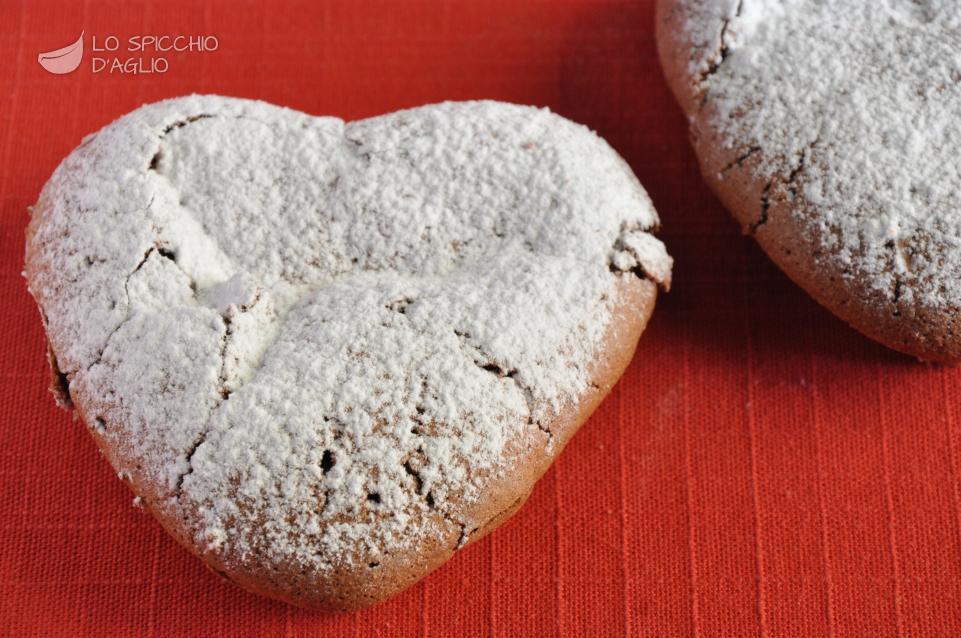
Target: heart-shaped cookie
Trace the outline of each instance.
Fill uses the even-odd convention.
[[[345,609],[377,602],[422,577],[466,544],[497,526],[523,503],[537,479],[620,376],[653,309],[657,287],[669,285],[671,260],[651,233],[658,221],[650,201],[629,168],[607,144],[589,130],[543,110],[494,102],[443,103],[347,124],[252,101],[197,95],[143,107],[90,136],[62,163],[39,196],[28,231],[26,277],[43,315],[63,400],[72,402],[112,465],[170,533],[219,573],[250,590],[299,604]]]
[[[690,121],[691,138],[707,182],[742,225],[785,272],[825,306],[871,338],[922,359],[957,363],[961,356],[961,168],[957,149],[961,143],[961,14],[957,0],[827,0],[660,0],[658,7],[658,44],[667,79]]]

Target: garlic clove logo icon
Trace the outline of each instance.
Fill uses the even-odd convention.
[[[67,74],[75,70],[79,65],[82,59],[83,53],[83,38],[84,32],[81,32],[79,38],[74,42],[62,48],[52,51],[38,54],[38,63],[47,71],[54,74]]]

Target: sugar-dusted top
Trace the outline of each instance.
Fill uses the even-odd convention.
[[[586,372],[611,317],[615,280],[629,271],[668,286],[671,264],[662,244],[646,233],[658,224],[651,203],[629,168],[607,144],[589,130],[544,110],[493,102],[444,103],[351,123],[311,116],[259,102],[194,95],[145,106],[92,135],[61,164],[41,194],[28,235],[27,277],[47,321],[52,350],[93,427],[122,453],[117,469],[160,486],[157,506],[184,518],[200,550],[323,570],[360,556],[373,564],[382,553],[414,542],[457,517],[503,471],[510,449],[538,437],[549,447],[551,416],[583,393],[590,382]]]
[[[676,10],[684,12],[685,39],[694,46],[689,67],[699,122],[716,132],[736,162],[725,168],[753,164],[768,186],[758,204],[755,229],[765,222],[767,198],[782,196],[794,201],[795,219],[816,242],[815,259],[837,274],[838,283],[857,289],[867,286],[895,313],[924,307],[937,313],[961,309],[961,162],[957,150],[961,145],[961,11],[956,0],[822,0],[731,0],[712,2],[682,1]]]

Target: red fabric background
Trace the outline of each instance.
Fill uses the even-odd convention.
[[[653,1],[567,0],[471,2],[263,2],[156,0],[151,3],[0,0],[0,326],[0,634],[13,636],[592,635],[961,635],[961,425],[961,371],[917,364],[864,339],[817,306],[770,265],[751,239],[744,238],[699,179],[681,116],[659,74],[653,38]],[[83,136],[144,102],[194,91],[256,97],[311,112],[356,118],[443,99],[491,98],[543,105],[598,130],[630,163],[652,196],[665,224],[663,236],[676,259],[675,290],[663,299],[624,379],[537,487],[528,505],[496,534],[463,551],[429,579],[378,608],[346,615],[322,615],[261,599],[228,586],[172,542],[150,517],[139,512],[79,424],[55,407],[48,393],[42,328],[20,275],[26,210],[53,169]],[[83,28],[90,34],[210,33],[221,40],[216,53],[173,56],[168,74],[137,76],[92,75],[88,60],[71,76],[50,76],[36,62],[37,54],[72,42]]]

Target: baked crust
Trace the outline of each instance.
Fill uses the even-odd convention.
[[[659,0],[656,9],[656,30],[658,54],[667,83],[688,120],[690,142],[696,153],[703,179],[739,223],[744,233],[753,236],[768,256],[790,278],[819,303],[864,335],[889,347],[922,360],[957,365],[961,360],[961,330],[956,307],[935,307],[925,302],[926,295],[939,286],[934,280],[909,279],[895,269],[892,258],[880,273],[896,281],[889,290],[880,289],[877,277],[834,261],[824,247],[834,240],[838,230],[819,223],[825,212],[794,184],[799,172],[820,161],[818,145],[828,146],[811,131],[812,141],[793,167],[781,157],[766,156],[763,141],[729,139],[713,125],[721,117],[705,83],[731,53],[722,38],[733,15],[723,15],[722,3],[687,0]],[[698,39],[692,35],[691,20],[714,20],[721,26]],[[773,174],[764,170],[765,166],[781,165]],[[863,253],[854,253],[853,260],[863,259]],[[905,293],[910,290],[913,294],[909,300]]]
[[[283,572],[236,572],[228,578],[249,591],[302,606],[334,610],[356,609],[378,603],[409,587],[448,561],[455,552],[493,532],[523,506],[536,483],[617,382],[633,356],[638,340],[654,310],[657,288],[652,282],[625,275],[619,285],[621,299],[596,361],[592,363],[592,386],[577,404],[564,408],[548,426],[556,440],[548,452],[546,437],[538,437],[525,443],[532,447],[528,459],[517,459],[505,478],[493,484],[475,507],[460,512],[468,529],[452,527],[445,537],[435,538],[415,550],[393,555],[377,569],[339,570],[318,580],[314,574],[304,574],[295,569]],[[209,555],[198,554],[216,572],[226,576],[231,566]],[[165,521],[162,515],[160,519],[168,530],[182,528],[182,521]]]
[[[360,509],[326,509],[331,497],[325,494],[308,503],[319,507],[320,533],[340,525],[368,524],[372,520],[372,526],[359,528],[378,532],[377,523],[403,514],[406,518],[400,529],[416,531],[402,541],[392,543],[371,535],[340,545],[332,559],[316,567],[301,559],[302,553],[277,551],[276,544],[285,545],[285,539],[276,539],[277,521],[263,517],[271,505],[230,491],[249,478],[229,476],[214,487],[216,499],[232,501],[233,514],[225,518],[226,530],[220,532],[240,541],[223,543],[220,538],[210,536],[211,511],[217,512],[202,484],[194,482],[198,473],[211,472],[218,478],[217,456],[225,445],[223,435],[232,431],[229,426],[216,430],[213,418],[241,401],[237,408],[253,429],[278,417],[296,418],[303,408],[275,415],[247,416],[248,406],[260,407],[249,402],[250,390],[257,382],[273,384],[267,355],[260,355],[256,374],[234,384],[226,373],[231,334],[244,329],[243,321],[260,308],[270,293],[259,287],[250,296],[243,286],[230,291],[238,301],[222,310],[222,304],[210,302],[209,290],[220,291],[223,284],[204,282],[201,277],[189,277],[191,244],[179,255],[174,242],[161,237],[145,248],[133,248],[133,256],[143,253],[135,267],[120,270],[126,315],[109,333],[99,352],[78,367],[70,365],[74,333],[62,328],[78,315],[83,319],[84,301],[71,296],[73,291],[63,288],[79,281],[81,286],[90,286],[82,280],[101,259],[85,237],[78,239],[80,251],[94,253],[94,257],[80,264],[79,275],[63,274],[56,266],[63,253],[78,254],[76,250],[64,250],[62,243],[75,230],[62,227],[71,215],[85,215],[86,211],[77,212],[75,184],[65,189],[59,182],[75,178],[88,179],[85,173],[78,173],[73,155],[57,173],[34,208],[33,219],[27,233],[26,278],[41,310],[50,343],[49,360],[59,402],[66,407],[71,405],[82,418],[102,452],[146,508],[176,540],[206,563],[214,572],[252,592],[304,606],[331,610],[352,609],[376,603],[409,586],[446,561],[460,548],[484,536],[508,519],[526,500],[535,482],[558,456],[570,438],[614,385],[633,355],[638,339],[654,309],[658,285],[666,289],[670,283],[670,261],[659,242],[646,232],[652,228],[643,218],[616,225],[609,223],[609,235],[603,238],[610,252],[598,255],[605,260],[586,274],[570,271],[572,277],[592,277],[599,285],[589,289],[589,300],[604,312],[603,330],[593,344],[590,359],[580,354],[562,356],[556,365],[582,366],[586,387],[573,394],[566,390],[559,394],[561,403],[552,404],[530,389],[534,383],[515,369],[507,369],[510,352],[497,354],[496,344],[482,343],[483,334],[473,337],[457,327],[472,324],[462,321],[453,325],[454,340],[447,325],[437,334],[454,342],[455,353],[448,362],[459,376],[448,382],[454,384],[471,379],[470,374],[484,383],[493,384],[503,394],[526,392],[526,410],[501,412],[507,438],[497,452],[495,472],[485,465],[467,463],[467,473],[459,483],[448,480],[453,487],[436,500],[426,486],[429,479],[410,457],[375,462],[361,468],[371,474],[366,501],[381,505],[381,494],[370,492],[377,473],[392,471],[400,474],[399,489],[404,490],[404,509],[374,506],[365,502]],[[404,288],[381,290],[369,279],[362,279],[356,289],[348,289],[342,281],[318,284],[316,290],[301,294],[306,301],[289,310],[282,320],[269,315],[272,321],[283,321],[284,331],[277,330],[269,347],[275,350],[284,335],[296,334],[291,326],[318,307],[318,312],[332,312],[329,302],[336,297],[314,297],[325,290],[339,287],[357,306],[349,306],[350,311],[382,313],[369,324],[359,324],[371,330],[408,330],[413,326],[428,330],[419,313],[421,301],[407,297]],[[220,379],[211,379],[218,394],[208,408],[191,413],[207,419],[206,423],[188,423],[190,437],[177,433],[176,413],[169,417],[163,404],[153,408],[151,420],[140,423],[128,418],[130,404],[141,396],[113,382],[126,374],[136,391],[148,393],[147,399],[154,399],[156,393],[171,393],[175,405],[188,402],[193,381],[184,382],[179,369],[196,366],[203,372],[203,356],[213,350],[219,359]],[[194,349],[189,357],[181,357],[171,366],[163,361],[164,352],[153,352],[158,361],[149,357],[152,348],[163,347],[165,337],[155,334],[169,329],[165,323],[142,323],[171,311],[165,306],[145,306],[146,310],[129,312],[135,306],[133,294],[161,295],[177,290],[178,285],[189,297],[188,306],[203,319],[197,330],[198,339],[206,349]],[[172,112],[152,124],[134,126],[135,133],[178,130],[202,119],[194,114],[237,107],[241,114],[253,109],[260,120],[276,115],[270,107],[216,98],[191,99],[170,103]],[[446,425],[439,433],[416,432],[424,448],[436,439],[446,443],[470,425],[467,414],[463,424]],[[629,203],[640,208],[633,214],[653,214],[646,196],[630,175],[631,179],[618,187],[628,189]],[[151,175],[161,151],[142,148],[139,140],[135,156],[143,159],[147,180],[156,180],[157,176]],[[361,448],[337,448],[337,455],[346,454],[350,462],[362,457],[365,429],[347,434],[351,439],[359,435]],[[293,521],[285,521],[281,528],[294,535],[318,535],[318,530]],[[417,428],[429,430],[440,426],[424,420],[435,410],[428,401],[425,408],[417,407],[421,420],[413,416]],[[402,414],[396,421],[379,423],[375,426],[390,431],[407,429],[412,421]],[[306,430],[329,428],[327,413],[312,413]],[[138,437],[143,440],[145,426],[162,431],[163,436],[146,439],[155,446],[139,445]],[[610,168],[618,175],[629,176],[629,170],[615,154]],[[338,433],[334,431],[333,435],[313,444],[331,449],[336,445]],[[429,285],[420,283],[420,290],[412,295],[424,294],[428,305],[432,300]],[[592,320],[597,310],[589,307],[579,315],[584,323]],[[631,215],[622,207],[612,206],[603,214]],[[309,485],[313,491],[323,485],[324,477],[318,476]],[[126,373],[119,369],[126,358],[135,364]],[[233,444],[228,453],[245,454],[247,449]],[[325,474],[340,461],[332,460],[328,466],[315,468]],[[190,351],[189,342],[181,339],[174,347]],[[319,323],[309,325],[319,331],[328,319],[322,314]],[[120,346],[111,350],[108,346],[115,334]],[[276,355],[282,366],[273,371],[294,365]],[[467,488],[479,484],[480,493],[468,494]],[[250,446],[258,444],[257,438],[247,438],[243,444]],[[114,125],[104,131],[124,133],[123,129]],[[505,397],[487,395],[483,400],[500,401]],[[311,359],[297,373],[310,372]],[[192,316],[180,314],[177,321],[190,321]],[[530,315],[519,320],[535,322],[539,319]],[[428,390],[427,377],[423,377],[422,393]],[[524,268],[527,257],[520,255],[518,263]],[[161,371],[161,377],[151,380],[150,373]],[[132,251],[125,247],[120,253],[122,259]],[[444,108],[492,108],[483,105],[473,106]],[[112,167],[99,167],[109,177]],[[586,331],[585,325],[577,324],[573,330]],[[394,280],[389,272],[386,276],[387,286]],[[556,294],[563,295],[564,289],[558,284]],[[397,306],[397,292],[405,293]],[[321,449],[307,450],[318,457]],[[144,286],[141,277],[153,277]],[[352,353],[353,342],[349,340],[347,352]],[[153,329],[145,333],[139,326],[143,325]],[[132,327],[132,336],[121,331]],[[89,152],[82,146],[75,154]],[[109,283],[118,277],[111,275],[105,280]],[[373,298],[373,305],[359,311]],[[90,327],[85,318],[79,325]],[[155,153],[154,160],[147,161],[151,152]],[[310,468],[294,466],[298,472]],[[148,356],[142,359],[139,354],[145,350]],[[147,209],[155,203],[151,196]],[[430,461],[442,466],[443,454],[440,461]],[[518,107],[492,107],[514,110]],[[226,122],[228,115],[217,115]],[[262,509],[243,510],[263,505]],[[107,300],[112,310],[115,302]],[[244,428],[246,422],[233,427]],[[224,315],[219,317],[211,307]],[[55,321],[46,321],[49,314]],[[556,313],[550,320],[558,321]],[[398,444],[405,441],[403,433]],[[93,144],[104,142],[94,139]]]
[[[658,289],[655,283],[629,273],[621,275],[617,285],[618,301],[597,357],[590,365],[591,384],[578,403],[562,409],[547,427],[554,440],[549,449],[546,435],[529,440],[531,455],[525,459],[518,459],[503,480],[491,485],[489,493],[480,498],[479,506],[462,512],[468,530],[451,525],[448,533],[412,551],[394,555],[377,569],[339,570],[332,573],[305,573],[293,566],[284,571],[264,562],[264,570],[237,569],[229,557],[201,551],[187,534],[191,521],[161,504],[165,496],[158,486],[134,479],[134,475],[121,474],[133,493],[141,498],[141,503],[176,541],[204,562],[213,572],[250,592],[300,606],[333,611],[357,609],[376,604],[408,588],[445,563],[459,550],[483,538],[511,518],[526,502],[535,484],[558,457],[571,439],[615,386],[634,356],[638,342],[654,311]],[[74,408],[103,454],[114,467],[125,465],[124,453],[104,437],[85,408],[91,401],[87,397],[66,395],[71,403],[57,403],[66,409]],[[56,366],[55,358],[50,356],[52,379],[62,379],[63,374]]]

